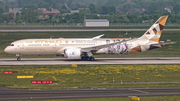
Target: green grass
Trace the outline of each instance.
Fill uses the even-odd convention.
[[[158,83],[154,84],[152,83],[144,84],[138,83],[140,84],[89,84],[83,85],[79,84],[71,85],[70,84],[66,85],[34,85],[36,84],[32,85],[19,85],[7,86],[5,87],[12,88],[27,89],[70,89],[85,88],[134,88],[149,87],[180,87],[180,84],[178,83]]]
[[[93,98],[89,99],[72,99],[58,100],[33,100],[36,101],[134,101],[130,99],[132,98],[130,97],[125,97],[123,98],[95,98],[91,99]],[[140,99],[140,101],[179,101],[180,100],[180,96],[155,96],[153,97],[139,97]]]
[[[128,35],[124,35],[125,31],[104,31],[100,32],[99,31],[95,32],[0,32],[0,58],[16,58],[15,55],[6,54],[4,51],[4,48],[10,43],[14,41],[22,39],[41,38],[50,38],[50,36],[54,36],[54,38],[61,38],[59,37],[67,38],[91,38],[98,35],[103,34],[105,34],[106,35],[102,37],[105,38],[117,38],[119,37],[128,38],[132,37],[131,38],[139,37],[145,32],[143,31],[130,31],[129,30]],[[167,46],[157,49],[146,52],[137,53],[133,54],[123,55],[113,55],[107,54],[109,55],[95,55],[94,57],[114,57],[118,58],[121,57],[180,57],[180,42],[179,44],[180,38],[179,40],[180,35],[180,31],[164,31],[162,34],[162,35],[160,40],[165,41],[168,39],[172,40],[170,41],[175,41],[178,43],[171,45]],[[22,58],[55,58],[55,55],[49,55],[47,56],[22,56]]]
[[[128,87],[126,88],[133,87],[173,87],[180,86],[180,83],[150,84],[152,83],[146,84],[107,84],[113,82],[113,77],[115,83],[121,82],[146,82],[175,81],[179,81],[180,75],[180,65],[78,65],[78,67],[71,67],[71,65],[60,65],[54,66],[56,65],[52,66],[0,66],[0,77],[0,85],[6,85],[12,88],[29,88],[50,89],[55,89],[64,88],[62,89],[71,88],[121,88]],[[31,84],[31,80],[53,80],[54,84],[52,85],[41,85]],[[18,79],[15,77],[19,76],[23,76],[24,75],[32,75],[35,77],[32,79]],[[16,71],[19,73],[9,74],[3,74],[3,71]]]
[[[64,26],[58,25],[53,25],[55,26],[51,25],[1,25],[0,28],[0,30],[6,30],[10,29],[8,30],[15,29],[24,29],[22,30],[27,29],[146,29],[150,28],[151,25],[135,25],[137,26],[131,25],[124,25],[105,27],[85,27],[81,25],[79,26],[68,26],[67,28],[67,25],[62,25]],[[176,29],[180,28],[180,25],[167,25],[166,24],[165,29]]]

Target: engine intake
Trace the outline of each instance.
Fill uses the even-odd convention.
[[[68,59],[80,59],[81,53],[81,49],[79,48],[68,48],[64,50],[64,57]]]

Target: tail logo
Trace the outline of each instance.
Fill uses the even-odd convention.
[[[134,47],[132,44],[131,48],[130,53],[134,53],[144,51],[146,51],[152,48],[151,46],[150,48],[150,45],[159,43],[159,39],[163,30],[164,27],[167,20],[168,16],[164,16],[160,17],[145,33],[144,34],[144,35],[139,38],[135,41],[134,42],[135,46],[134,44]],[[137,46],[135,43],[140,43],[142,44]]]
[[[167,16],[163,16],[159,18],[156,22],[157,23],[155,23],[151,26],[149,30],[147,30],[147,32],[140,38],[144,39],[148,39],[149,41],[150,42],[155,43],[153,42],[158,43],[159,41],[159,39],[163,30],[164,27],[167,19],[169,17]]]

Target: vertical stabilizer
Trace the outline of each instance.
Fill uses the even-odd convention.
[[[140,39],[146,40],[147,38],[148,43],[159,43],[159,39],[163,30],[164,27],[167,20],[168,16],[161,16],[150,28],[146,31],[144,35],[139,38]]]

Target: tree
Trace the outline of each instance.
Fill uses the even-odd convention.
[[[67,5],[70,9],[71,7],[71,3],[72,5],[73,0],[69,0],[67,3]]]
[[[107,6],[109,11],[109,13],[115,13],[116,11],[115,7],[113,6]]]
[[[123,5],[123,10],[126,12],[133,7],[131,5],[130,3],[127,3]]]
[[[19,13],[16,13],[16,17],[14,21],[17,23],[21,23],[22,22],[21,17]]]
[[[52,11],[52,8],[46,8],[46,10],[51,11]]]
[[[163,10],[159,11],[160,9],[159,4],[155,2],[151,2],[150,5],[149,3],[147,7],[150,14],[157,13],[159,13]]]
[[[48,8],[49,6],[50,5],[46,2],[44,2],[38,6],[41,8]]]
[[[52,21],[53,16],[51,13],[49,16],[50,21],[51,19]]]
[[[105,6],[103,6],[102,9],[101,14],[108,14],[109,13],[109,9]]]
[[[4,10],[1,6],[0,8],[0,16],[3,12],[4,14]]]
[[[101,14],[102,10],[102,5],[97,5],[95,8],[96,11],[95,12],[99,14]]]
[[[84,13],[85,14],[90,13],[90,10],[85,8],[83,8],[79,10],[80,13]]]
[[[8,12],[9,11],[9,7],[6,3],[5,10],[5,12]]]
[[[75,13],[71,15],[71,22],[73,20],[72,24],[73,23],[79,23],[83,21],[83,15],[78,13]]]
[[[66,6],[64,4],[61,8],[61,9],[68,10]]]
[[[7,22],[8,23],[14,19],[10,13],[9,14],[5,14],[1,15],[2,22]]]
[[[64,4],[61,8],[60,13],[69,13],[70,12]]]
[[[62,4],[54,2],[52,5],[52,9],[53,8],[60,10],[60,9],[62,6]]]
[[[37,10],[38,8],[36,5],[32,4],[27,4],[29,5],[25,5],[24,8],[25,9],[30,9]]]
[[[37,18],[36,16],[36,12],[32,9],[27,9],[23,11],[24,13],[23,12],[24,16],[23,14],[23,20],[28,23],[31,23],[36,22]]]
[[[3,7],[3,3],[4,2],[0,1],[0,7]]]
[[[178,3],[179,4],[175,4],[173,9],[174,9],[175,14],[179,14],[180,12],[180,4]]]
[[[84,4],[76,3],[76,6],[79,8],[86,8],[88,7]]]
[[[89,7],[88,7],[91,13],[95,13],[95,5],[94,4],[90,4]]]
[[[64,19],[62,19],[58,22],[63,23],[65,23],[68,22]]]

